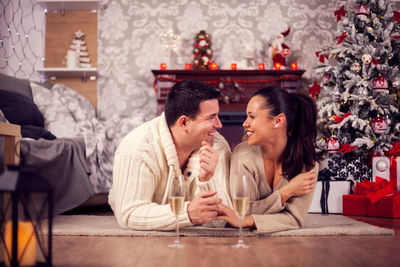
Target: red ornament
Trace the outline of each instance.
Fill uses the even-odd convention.
[[[322,78],[322,81],[325,83],[329,83],[327,82],[331,81],[332,74],[328,72],[326,74],[325,72]]]
[[[350,152],[356,148],[358,147],[356,146],[351,146],[347,144],[343,144],[341,148],[338,151],[338,153],[343,153],[345,154]]]
[[[394,11],[394,19],[396,22],[400,22],[400,12],[396,11]]]
[[[371,123],[371,127],[373,132],[379,134],[385,133],[386,132],[388,128],[388,124],[386,119],[382,117],[378,117],[374,119],[373,119]]]
[[[330,136],[326,141],[326,150],[330,153],[334,153],[338,151],[340,147],[340,145],[339,140],[334,136]]]
[[[377,92],[384,92],[388,90],[388,82],[386,78],[381,75],[378,76],[372,79],[372,85],[373,89]]]
[[[358,6],[356,10],[356,15],[357,17],[364,16],[368,16],[370,12],[370,9],[368,5],[362,4]]]

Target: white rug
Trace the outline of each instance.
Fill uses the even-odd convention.
[[[244,230],[244,236],[318,236],[341,235],[395,235],[393,230],[370,225],[341,215],[308,214],[303,228],[298,230],[291,230],[267,234],[260,234],[256,231]],[[59,215],[54,218],[53,231],[53,235],[58,236],[175,236],[175,231],[146,231],[126,230],[122,229],[118,226],[114,216],[73,215]],[[239,230],[231,228],[209,228],[208,227],[187,227],[179,229],[182,236],[195,236],[236,237]]]

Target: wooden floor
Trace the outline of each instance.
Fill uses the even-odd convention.
[[[339,236],[317,237],[271,237],[267,238],[253,237],[244,240],[252,246],[248,249],[235,249],[230,247],[238,240],[236,238],[184,237],[180,239],[187,247],[181,250],[171,249],[166,246],[175,240],[170,237],[64,237],[58,236],[54,237],[53,257],[55,266],[160,266],[170,266],[174,267],[187,266],[191,267],[202,266],[227,266],[231,267],[264,266],[333,266],[337,267],[354,266],[400,266],[400,219],[394,219],[359,217],[352,218],[378,226],[392,229],[396,232],[394,236]],[[103,213],[109,215],[109,212]]]

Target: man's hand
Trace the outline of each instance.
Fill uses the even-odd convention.
[[[219,156],[219,152],[213,148],[205,141],[202,142],[202,146],[200,149],[200,165],[199,180],[203,182],[208,181],[213,175],[218,162]]]
[[[206,191],[198,194],[193,200],[189,202],[187,210],[188,210],[188,214],[190,219],[193,224],[204,224],[212,221],[217,215],[217,206],[223,201],[219,198],[213,197],[217,192]]]

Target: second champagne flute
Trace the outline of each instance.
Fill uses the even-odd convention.
[[[239,218],[239,238],[238,242],[234,245],[231,246],[234,248],[248,248],[251,246],[246,244],[245,244],[242,237],[242,221],[247,212],[249,208],[249,191],[246,176],[243,175],[238,177],[237,176],[236,180],[233,180],[233,202],[234,210],[237,215]]]
[[[172,183],[170,188],[169,199],[170,207],[172,212],[175,216],[176,222],[176,239],[174,243],[169,245],[168,246],[168,247],[173,248],[185,248],[186,246],[180,243],[179,236],[179,230],[178,219],[179,215],[183,213],[185,200],[185,188],[184,179],[182,175],[177,175],[172,178]]]

